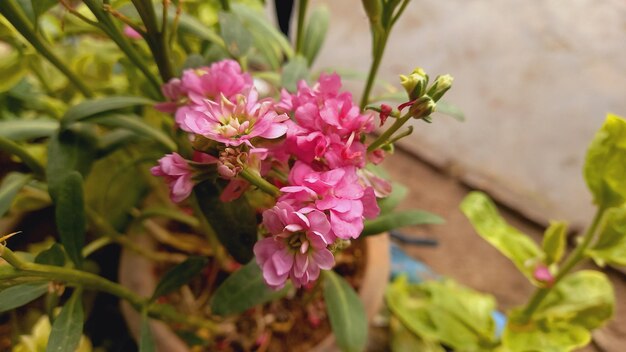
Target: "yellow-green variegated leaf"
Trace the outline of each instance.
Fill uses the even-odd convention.
[[[603,266],[607,264],[623,266],[626,266],[626,207],[608,209],[606,213],[603,224],[598,237],[598,241],[590,248],[585,253],[592,258],[598,265]]]

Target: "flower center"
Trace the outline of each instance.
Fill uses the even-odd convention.
[[[292,234],[292,236],[288,239],[287,244],[291,250],[299,252],[303,254],[308,252],[310,244],[305,232],[299,231],[301,232],[296,232]]]

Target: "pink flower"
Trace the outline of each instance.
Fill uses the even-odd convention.
[[[278,115],[273,108],[272,100],[258,100],[258,94],[255,89],[251,89],[247,96],[238,95],[234,102],[223,96],[219,103],[206,100],[203,109],[190,109],[186,111],[180,123],[182,130],[195,133],[229,146],[237,146],[244,144],[252,147],[251,139],[256,138],[274,139],[283,136],[287,130],[287,126],[283,123],[290,118],[284,114]]]
[[[246,73],[242,73],[240,65],[236,61],[227,59],[214,63],[209,67],[203,67],[195,69],[189,69],[184,71],[181,79],[183,87],[188,91],[189,99],[195,104],[202,104],[204,99],[209,99],[215,101],[219,101],[222,95],[228,99],[232,99],[239,94],[245,94],[253,85],[253,81],[250,75]]]
[[[284,195],[278,200],[286,202],[303,211],[308,211],[314,209],[329,214],[331,229],[326,241],[331,242],[338,238],[346,239],[359,237],[363,229],[364,217],[371,218],[377,216],[379,212],[374,193],[374,189],[360,184],[355,167],[345,167],[319,172],[315,171],[311,166],[297,160],[289,175],[290,186],[280,188]]]
[[[533,276],[537,281],[542,282],[550,286],[552,285],[554,281],[554,277],[550,271],[549,268],[542,264],[538,264],[533,272]]]
[[[193,173],[191,168],[185,159],[177,153],[171,153],[173,154],[168,154],[158,160],[159,165],[152,167],[150,172],[155,176],[163,176],[170,189],[170,198],[175,202],[180,202],[188,197],[192,192],[194,185],[192,178]]]
[[[261,240],[255,244],[254,249],[257,263],[261,267],[266,284],[275,289],[283,288],[289,277],[297,288],[316,280],[319,276],[321,269],[328,270],[334,265],[334,257],[327,247],[326,237],[330,229],[330,225],[325,215],[321,211],[312,210],[305,212],[294,210],[288,203],[278,202],[275,207],[263,212],[263,223],[272,236]]]

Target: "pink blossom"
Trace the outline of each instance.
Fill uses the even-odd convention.
[[[554,277],[547,266],[540,264],[541,265],[537,265],[537,266],[533,272],[533,276],[537,281],[545,283],[548,285],[552,285],[554,281]]]
[[[180,125],[183,130],[195,133],[229,146],[237,146],[244,144],[252,147],[251,139],[256,138],[274,139],[283,136],[287,130],[287,126],[283,123],[290,118],[284,114],[278,115],[273,108],[272,100],[258,100],[258,94],[255,89],[251,89],[247,96],[238,95],[234,102],[222,96],[219,103],[207,100],[203,108],[186,110]]]
[[[326,217],[322,212],[315,210],[304,212],[295,210],[287,203],[279,202],[273,208],[263,212],[263,223],[272,236],[262,239],[255,244],[254,249],[257,263],[261,267],[266,284],[275,289],[283,288],[289,277],[297,288],[316,280],[319,276],[321,269],[328,270],[334,265],[334,257],[327,247],[326,237],[330,229],[330,225]]]
[[[287,202],[293,206],[306,211],[313,209],[327,213],[330,219],[331,229],[327,241],[332,242],[336,238],[346,239],[359,237],[363,229],[363,223],[364,217],[371,218],[378,215],[379,209],[374,194],[374,189],[360,184],[355,167],[345,167],[319,172],[315,171],[311,166],[297,160],[289,175],[290,186],[280,188],[284,194],[279,200]]]
[[[170,198],[175,202],[180,202],[188,197],[191,193],[195,184],[192,180],[192,170],[187,161],[183,157],[176,153],[171,154],[168,154],[158,160],[159,165],[152,167],[150,172],[155,176],[160,176],[164,178],[168,185],[170,190]]]
[[[189,98],[194,104],[202,104],[204,99],[209,99],[217,102],[223,94],[228,100],[232,99],[239,94],[245,94],[253,85],[253,81],[250,75],[242,72],[240,65],[235,60],[224,60],[211,64],[211,66],[185,70],[181,78],[182,84],[188,92]]]

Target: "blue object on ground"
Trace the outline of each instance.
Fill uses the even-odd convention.
[[[392,280],[401,275],[406,275],[409,282],[414,283],[420,283],[426,280],[438,279],[442,277],[435,273],[424,263],[410,256],[397,245],[392,243],[390,247],[391,257],[391,280]],[[498,311],[494,311],[492,314],[496,327],[495,336],[500,337],[505,326],[507,319],[505,315]]]

